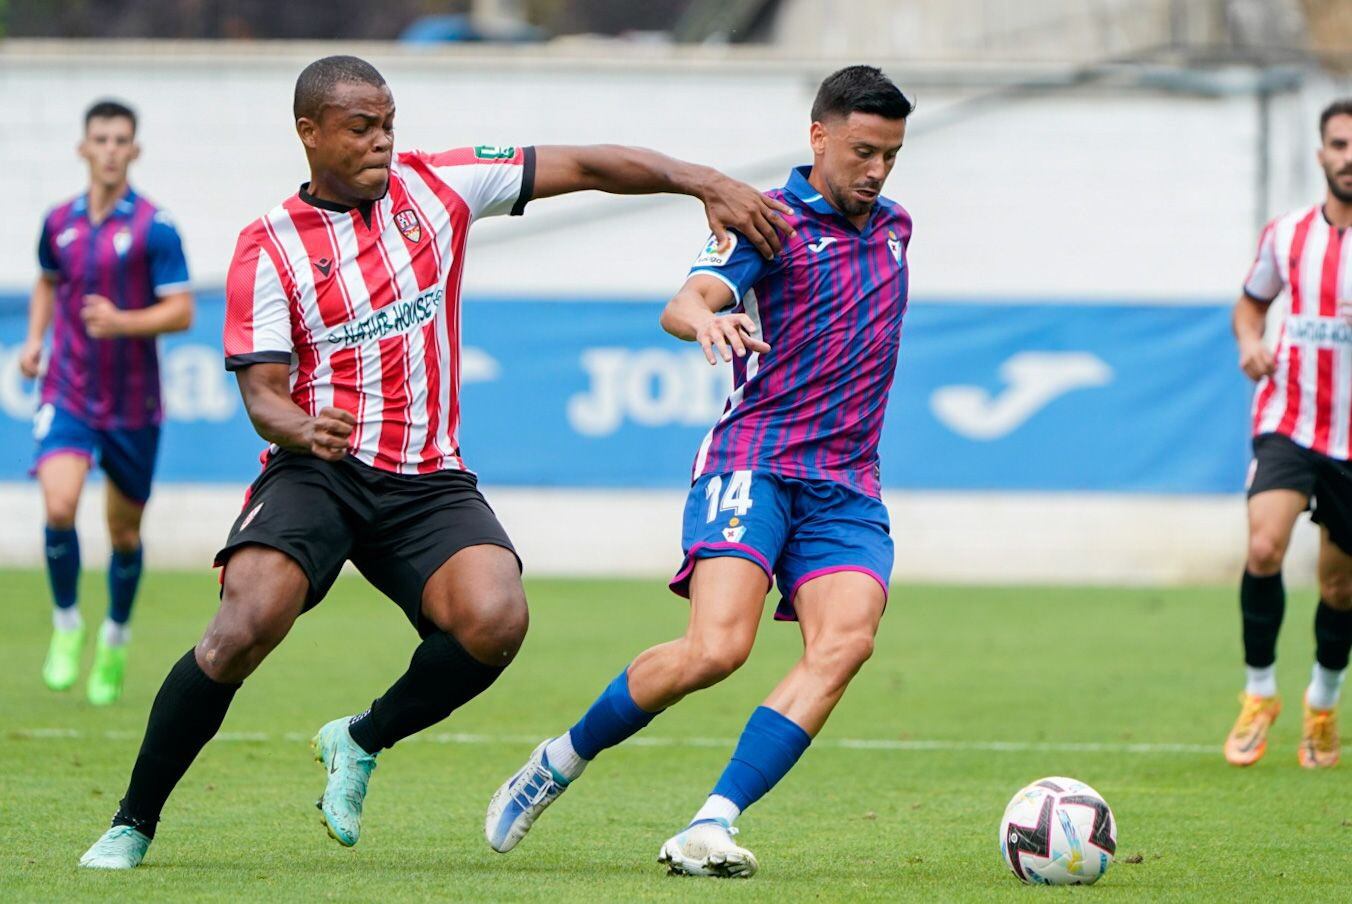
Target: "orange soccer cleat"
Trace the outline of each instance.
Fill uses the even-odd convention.
[[[1310,707],[1307,698],[1305,703],[1302,736],[1298,752],[1299,763],[1303,768],[1310,769],[1327,768],[1336,765],[1340,757],[1340,742],[1337,729],[1336,710],[1317,710]]]
[[[1266,751],[1268,732],[1281,710],[1280,697],[1263,697],[1242,692],[1240,699],[1242,706],[1241,711],[1225,742],[1224,751],[1227,761],[1234,766],[1248,766],[1258,761]]]

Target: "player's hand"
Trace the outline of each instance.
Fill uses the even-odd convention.
[[[1251,379],[1256,381],[1266,376],[1270,376],[1275,371],[1275,361],[1271,352],[1261,340],[1250,340],[1240,344],[1240,353],[1239,364],[1244,373]]]
[[[309,424],[307,438],[310,452],[318,458],[328,461],[340,461],[347,455],[349,440],[354,431],[356,420],[352,414],[344,410],[332,407],[325,407]]]
[[[84,296],[84,306],[80,312],[86,331],[91,338],[100,339],[112,338],[123,334],[124,313],[109,299],[103,296],[91,294]]]
[[[792,208],[763,194],[753,187],[714,170],[700,194],[705,207],[709,226],[721,250],[728,244],[727,229],[733,229],[748,239],[766,259],[772,259],[781,249],[780,233],[792,236],[796,232],[781,215],[794,213]]]
[[[711,365],[716,365],[720,356],[724,362],[730,362],[734,353],[739,357],[745,357],[748,350],[763,354],[770,351],[770,346],[756,336],[757,326],[749,316],[740,313],[712,317],[696,330],[695,340],[701,345],[706,358]]]
[[[21,348],[19,355],[19,366],[21,373],[25,378],[33,379],[39,376],[43,349],[43,343],[41,339],[27,339]]]

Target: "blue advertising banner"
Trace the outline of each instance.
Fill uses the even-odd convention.
[[[1249,385],[1236,368],[1227,308],[1218,305],[1174,306],[1139,304],[921,303],[911,305],[881,452],[884,485],[909,489],[1208,493],[1240,490],[1247,460]],[[697,445],[721,411],[731,374],[726,366],[711,369],[697,349],[664,335],[656,323],[662,304],[543,300],[470,300],[464,305],[463,420],[461,435],[465,458],[488,484],[590,487],[677,487],[685,484]],[[199,294],[197,319],[192,331],[163,340],[165,397],[168,418],[157,477],[170,482],[247,482],[256,474],[263,442],[254,434],[219,352],[224,299],[216,292]],[[26,323],[25,299],[11,296],[0,301],[0,480],[22,480],[31,462],[34,386],[19,376],[17,361]]]

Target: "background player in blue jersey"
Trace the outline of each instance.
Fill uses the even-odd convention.
[[[671,587],[691,600],[686,635],[644,651],[617,676],[570,731],[540,744],[523,767],[500,787],[490,802],[484,830],[493,849],[508,852],[600,751],[620,743],[684,696],[725,679],[748,658],[772,580],[780,585],[779,619],[799,621],[805,654],[750,718],[726,769],[688,826],[663,845],[659,859],[677,874],[750,877],[757,869],[756,858],[732,840],[734,819],[785,776],[823,725],[853,676],[869,657],[886,600],[893,555],[887,512],[881,501],[877,449],[898,353],[908,288],[905,253],[912,226],[908,214],[879,193],[901,147],[911,104],[889,79],[873,67],[853,65],[825,79],[812,109],[812,165],[798,168],[772,197],[791,206],[793,234],[774,258],[766,261],[745,241],[721,245],[712,238],[661,318],[668,333],[700,343],[712,365],[719,357],[734,364],[734,387],[722,416],[699,448],[682,534],[686,557]]]
[[[122,103],[102,101],[89,108],[79,152],[89,166],[88,191],[52,209],[44,221],[37,251],[41,272],[31,295],[28,335],[20,356],[21,371],[30,379],[40,374],[47,329],[52,326],[52,350],[43,380],[34,432],[37,443],[34,465],[44,500],[46,561],[54,605],[54,631],[43,669],[44,682],[53,690],[67,690],[77,679],[85,630],[76,604],[81,555],[74,521],[84,481],[95,459],[107,476],[106,511],[112,551],[108,574],[109,604],[87,686],[88,700],[97,705],[111,704],[121,696],[125,672],[129,621],[142,569],[141,518],[150,491],[162,416],[156,336],[189,328],[194,307],[179,235],[166,213],[130,188],[127,171],[138,155],[135,113]]]

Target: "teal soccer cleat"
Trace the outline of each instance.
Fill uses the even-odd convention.
[[[321,811],[329,835],[343,846],[350,847],[357,843],[360,833],[363,804],[370,776],[376,765],[375,755],[368,753],[353,741],[348,730],[349,717],[342,717],[323,726],[310,743],[316,759],[328,772],[327,784],[322,797],[317,805]]]
[[[141,863],[152,840],[134,828],[126,825],[118,825],[112,827],[97,840],[80,859],[79,865],[85,868],[119,870],[132,869]]]

